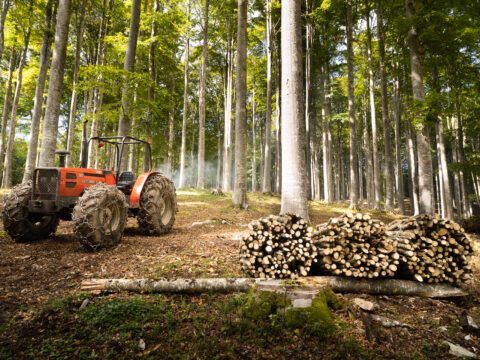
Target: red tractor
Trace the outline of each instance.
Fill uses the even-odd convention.
[[[58,168],[35,168],[32,181],[15,186],[4,200],[2,214],[3,226],[14,241],[19,242],[32,241],[47,237],[56,231],[59,220],[73,220],[73,230],[83,247],[90,250],[113,246],[119,243],[122,237],[128,216],[136,216],[140,229],[147,234],[162,234],[170,231],[173,225],[177,209],[175,188],[172,181],[158,172],[152,171],[145,172],[136,178],[132,171],[120,171],[125,146],[136,145],[144,145],[149,161],[147,168],[151,166],[151,148],[148,142],[128,136],[98,137],[86,138],[86,129],[87,121],[84,121],[80,168],[64,168],[67,151],[57,151],[60,157]],[[106,144],[114,146],[116,151],[115,170],[103,170],[87,168],[88,147],[91,141],[99,141],[98,147],[102,147]]]

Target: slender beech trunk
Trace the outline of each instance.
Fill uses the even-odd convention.
[[[403,172],[401,152],[401,109],[402,111],[400,88],[403,87],[398,78],[395,81],[394,97],[394,101],[395,129],[395,139],[396,161],[396,170],[397,178],[396,176],[397,188],[397,200],[401,215],[405,215],[404,194]]]
[[[255,62],[253,59],[252,76],[252,98],[251,102],[252,114],[252,192],[257,192],[257,174],[256,169],[257,165],[256,156],[256,107],[255,99],[256,101],[255,94]]]
[[[374,194],[375,203],[374,208],[379,210],[381,207],[381,202],[382,194],[380,178],[380,168],[378,150],[377,125],[376,120],[376,114],[374,93],[375,89],[375,82],[372,61],[371,39],[370,18],[370,14],[367,1],[367,52],[369,75],[369,89],[370,111],[372,133],[373,153],[373,172]]]
[[[306,41],[305,68],[305,117],[306,139],[305,149],[306,153],[307,177],[308,199],[312,199],[312,179],[311,162],[312,154],[310,146],[311,142],[311,132],[310,109],[310,95],[311,62],[311,58],[312,28],[310,23],[309,12],[309,5],[308,0],[305,0],[306,4],[306,33],[305,37]]]
[[[174,138],[174,131],[175,109],[174,97],[175,89],[175,78],[172,74],[171,79],[171,93],[170,98],[169,121],[169,133],[167,161],[167,169],[166,173],[169,178],[172,174],[172,165]]]
[[[441,115],[441,110],[438,105],[436,110],[438,118],[438,122],[436,125],[437,151],[439,174],[439,183],[441,191],[442,211],[442,217],[446,217],[453,220],[454,218],[453,211],[453,207],[448,170],[445,146],[444,128],[443,119]],[[440,89],[437,67],[434,67],[432,73],[433,86],[439,94]]]
[[[238,0],[238,16],[237,39],[237,56],[236,79],[236,102],[235,135],[235,167],[234,186],[233,201],[234,205],[244,208],[247,208],[247,197],[246,193],[247,177],[247,158],[246,154],[247,146],[247,130],[246,107],[246,94],[247,78],[246,74],[247,68],[247,0]]]
[[[460,102],[458,99],[458,92],[457,94],[456,106],[457,112],[457,136],[458,162],[465,163],[464,143],[463,126],[463,120],[461,116],[460,106]],[[471,216],[471,207],[470,202],[468,196],[468,185],[467,181],[469,174],[463,171],[460,171],[460,184],[462,196],[462,209],[463,215],[467,218]]]
[[[140,20],[141,0],[132,0],[132,4],[130,24],[130,29],[124,64],[124,70],[128,72],[133,72],[136,52]],[[120,113],[118,132],[118,136],[126,136],[130,135],[130,119],[132,111],[132,105],[130,100],[133,96],[129,90],[129,86],[126,86],[122,93],[122,109]],[[127,167],[128,151],[124,151],[121,162],[120,171],[125,170]]]
[[[20,93],[22,88],[23,70],[26,62],[31,32],[31,28],[29,28],[25,36],[24,43],[24,47],[18,69],[17,77],[17,81],[15,89],[12,107],[7,145],[5,157],[5,164],[4,175],[2,181],[2,188],[10,188],[12,185],[12,166],[15,135],[17,119],[18,103],[19,105]]]
[[[198,160],[197,164],[198,168],[197,183],[197,188],[204,188],[205,184],[205,128],[206,106],[206,88],[207,66],[208,31],[208,16],[209,0],[205,0],[205,6],[203,30],[203,39],[202,62],[200,82],[199,111],[199,123],[198,146]]]
[[[190,30],[188,26],[187,29],[186,35],[185,56],[184,83],[183,110],[182,130],[181,147],[180,162],[179,187],[183,188],[185,184],[186,143],[186,137],[188,114],[188,95],[189,73],[189,60]],[[189,0],[187,7],[187,24],[190,20],[190,0]]]
[[[216,111],[217,119],[217,162],[216,185],[216,189],[220,189],[221,187],[222,163],[222,146],[223,148],[222,139],[222,130],[221,126],[220,109],[220,98],[218,98],[217,101]]]
[[[366,120],[364,127],[364,143],[365,155],[366,161],[365,160],[366,169],[366,181],[367,199],[368,207],[373,209],[374,205],[374,194],[373,169],[372,148],[369,129],[368,123]],[[365,111],[365,119],[368,119],[367,111]]]
[[[3,171],[6,136],[8,117],[10,113],[12,97],[12,83],[13,73],[15,69],[17,56],[15,47],[12,47],[9,64],[9,71],[7,80],[7,84],[2,116],[1,134],[0,141],[0,184],[3,177]]]
[[[455,171],[454,174],[454,183],[453,181],[454,189],[454,195],[456,211],[456,218],[459,222],[462,219],[463,215],[462,203],[461,199],[460,188],[460,179],[459,172]],[[458,149],[457,140],[455,136],[453,136],[452,145],[452,159],[454,163],[458,162],[457,147]],[[456,127],[454,118],[452,116],[451,120],[450,129],[449,129],[452,133],[456,131]]]
[[[98,67],[106,64],[104,39],[107,32],[107,0],[103,0],[103,11],[99,30],[97,51],[96,52],[95,65]],[[89,102],[93,101],[94,104],[92,114],[92,118],[90,136],[93,137],[98,135],[98,113],[103,101],[103,87],[102,85],[92,90],[90,94]],[[90,142],[88,153],[88,167],[93,167],[98,149],[94,142]],[[113,0],[110,0],[109,5],[109,9],[111,8]],[[104,82],[100,75],[100,83]],[[125,110],[122,106],[122,112]],[[126,154],[127,150],[123,153]],[[132,168],[133,165],[128,167]]]
[[[293,212],[309,220],[307,203],[308,197],[305,146],[304,96],[303,91],[302,60],[302,37],[301,2],[294,0],[283,0],[281,9],[282,83],[282,185],[281,214]]]
[[[388,106],[387,83],[386,71],[385,48],[384,39],[383,18],[382,1],[378,0],[377,15],[378,41],[381,85],[382,118],[383,127],[384,143],[385,172],[386,188],[386,195],[385,208],[390,211],[393,210],[394,204],[394,194],[393,161],[391,141],[391,129],[390,118],[388,112]]]
[[[347,55],[348,77],[348,107],[349,115],[350,163],[350,206],[355,207],[358,205],[358,170],[357,157],[356,134],[355,128],[356,126],[355,112],[354,95],[354,84],[353,61],[353,30],[352,7],[352,0],[347,0]]]
[[[276,170],[275,189],[276,193],[280,193],[281,191],[282,158],[281,157],[282,152],[281,143],[281,100],[280,81],[281,83],[280,75],[280,55],[277,50],[276,63],[276,115],[275,119],[276,127],[275,131],[276,141]]]
[[[271,0],[266,0],[266,14],[267,18],[266,29],[266,44],[267,66],[267,81],[266,108],[265,131],[264,170],[262,178],[262,192],[267,193],[271,193],[271,113],[272,103],[271,105],[272,91],[272,52],[271,31],[272,27],[271,20]]]
[[[357,145],[357,153],[358,167],[357,165],[358,171],[358,176],[359,198],[359,202],[360,206],[363,206],[364,198],[363,173],[364,173],[362,157],[363,153],[362,148],[362,138],[363,132],[359,131],[358,130],[357,136],[358,134]],[[359,121],[360,121],[359,125],[359,129],[360,129],[364,126],[363,119],[360,115]]]
[[[1,60],[3,54],[4,48],[4,27],[6,18],[9,8],[10,4],[10,0],[3,0],[2,4],[2,8],[0,18],[0,58]]]
[[[420,213],[434,214],[433,199],[434,192],[433,189],[433,171],[429,135],[429,127],[425,124],[420,124],[420,129],[416,132],[418,161],[419,209]],[[412,89],[415,112],[415,117],[420,117],[422,110],[418,108],[424,101],[425,94],[423,80],[422,57],[418,41],[418,36],[415,28],[411,27],[408,32],[409,43],[410,47],[411,67]],[[414,15],[415,11],[415,0],[405,0],[407,19],[411,19]]]
[[[59,5],[56,25],[55,38],[49,83],[45,114],[39,164],[42,167],[54,167],[56,144],[60,109],[60,105],[63,82],[67,43],[68,41],[68,33],[70,18],[71,0],[60,0]]]
[[[335,188],[333,174],[332,151],[332,143],[333,145],[330,120],[331,107],[330,106],[330,99],[325,96],[329,91],[329,77],[328,56],[327,58],[321,72],[320,86],[322,106],[323,130],[323,162],[324,196],[325,202],[330,203],[334,202],[335,194]]]
[[[233,126],[232,115],[232,109],[233,65],[233,51],[232,47],[233,39],[231,39],[229,34],[227,38],[226,70],[226,87],[225,108],[224,117],[225,121],[224,126],[224,138],[223,161],[223,172],[222,187],[226,192],[231,190],[231,169],[233,153],[232,150]]]
[[[36,85],[34,101],[34,105],[32,113],[31,128],[31,135],[28,147],[28,151],[23,179],[23,183],[31,179],[36,162],[38,152],[38,148],[40,125],[40,121],[43,115],[42,109],[44,101],[43,97],[44,93],[46,78],[51,51],[51,47],[53,40],[53,29],[55,21],[56,5],[56,0],[48,0],[46,7],[46,11],[43,36],[42,44],[39,61],[39,72]],[[55,11],[53,9],[55,3]]]
[[[73,79],[73,86],[70,109],[68,126],[67,141],[67,151],[71,152],[66,157],[66,167],[71,167],[72,163],[71,158],[72,158],[71,154],[73,147],[74,138],[75,132],[75,123],[77,103],[78,94],[76,88],[78,81],[78,73],[80,65],[80,60],[83,37],[86,4],[86,0],[83,0],[82,7],[79,14],[77,13],[76,49],[75,58],[74,72]]]

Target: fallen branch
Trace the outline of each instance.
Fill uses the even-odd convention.
[[[343,293],[367,293],[371,294],[419,296],[434,298],[464,296],[468,294],[462,290],[447,284],[428,284],[405,280],[389,279],[353,279],[329,276],[300,278],[296,284],[286,284],[283,280],[240,278],[222,278],[159,280],[137,279],[90,279],[82,282],[81,290],[88,291],[126,291],[156,293],[190,293],[219,292],[223,293],[238,292],[246,292],[256,285],[260,290],[277,289],[287,291],[298,289],[315,288],[321,289],[329,286],[334,292]]]

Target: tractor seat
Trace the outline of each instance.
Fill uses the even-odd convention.
[[[133,185],[135,182],[135,176],[133,172],[131,171],[123,171],[119,176],[117,184],[117,187],[127,187]]]

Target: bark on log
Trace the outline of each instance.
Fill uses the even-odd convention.
[[[159,280],[137,279],[90,279],[82,282],[81,291],[127,291],[153,293],[187,293],[191,294],[209,292],[220,292],[224,293],[249,291],[255,284],[259,290],[271,291],[277,289],[281,291],[293,291],[297,289],[322,289],[328,286],[335,292],[344,293],[367,293],[375,295],[402,295],[435,298],[465,296],[469,294],[459,288],[446,284],[425,284],[407,280],[387,279],[353,279],[329,276],[303,277],[294,285],[285,284],[282,280],[244,278],[223,278]]]

